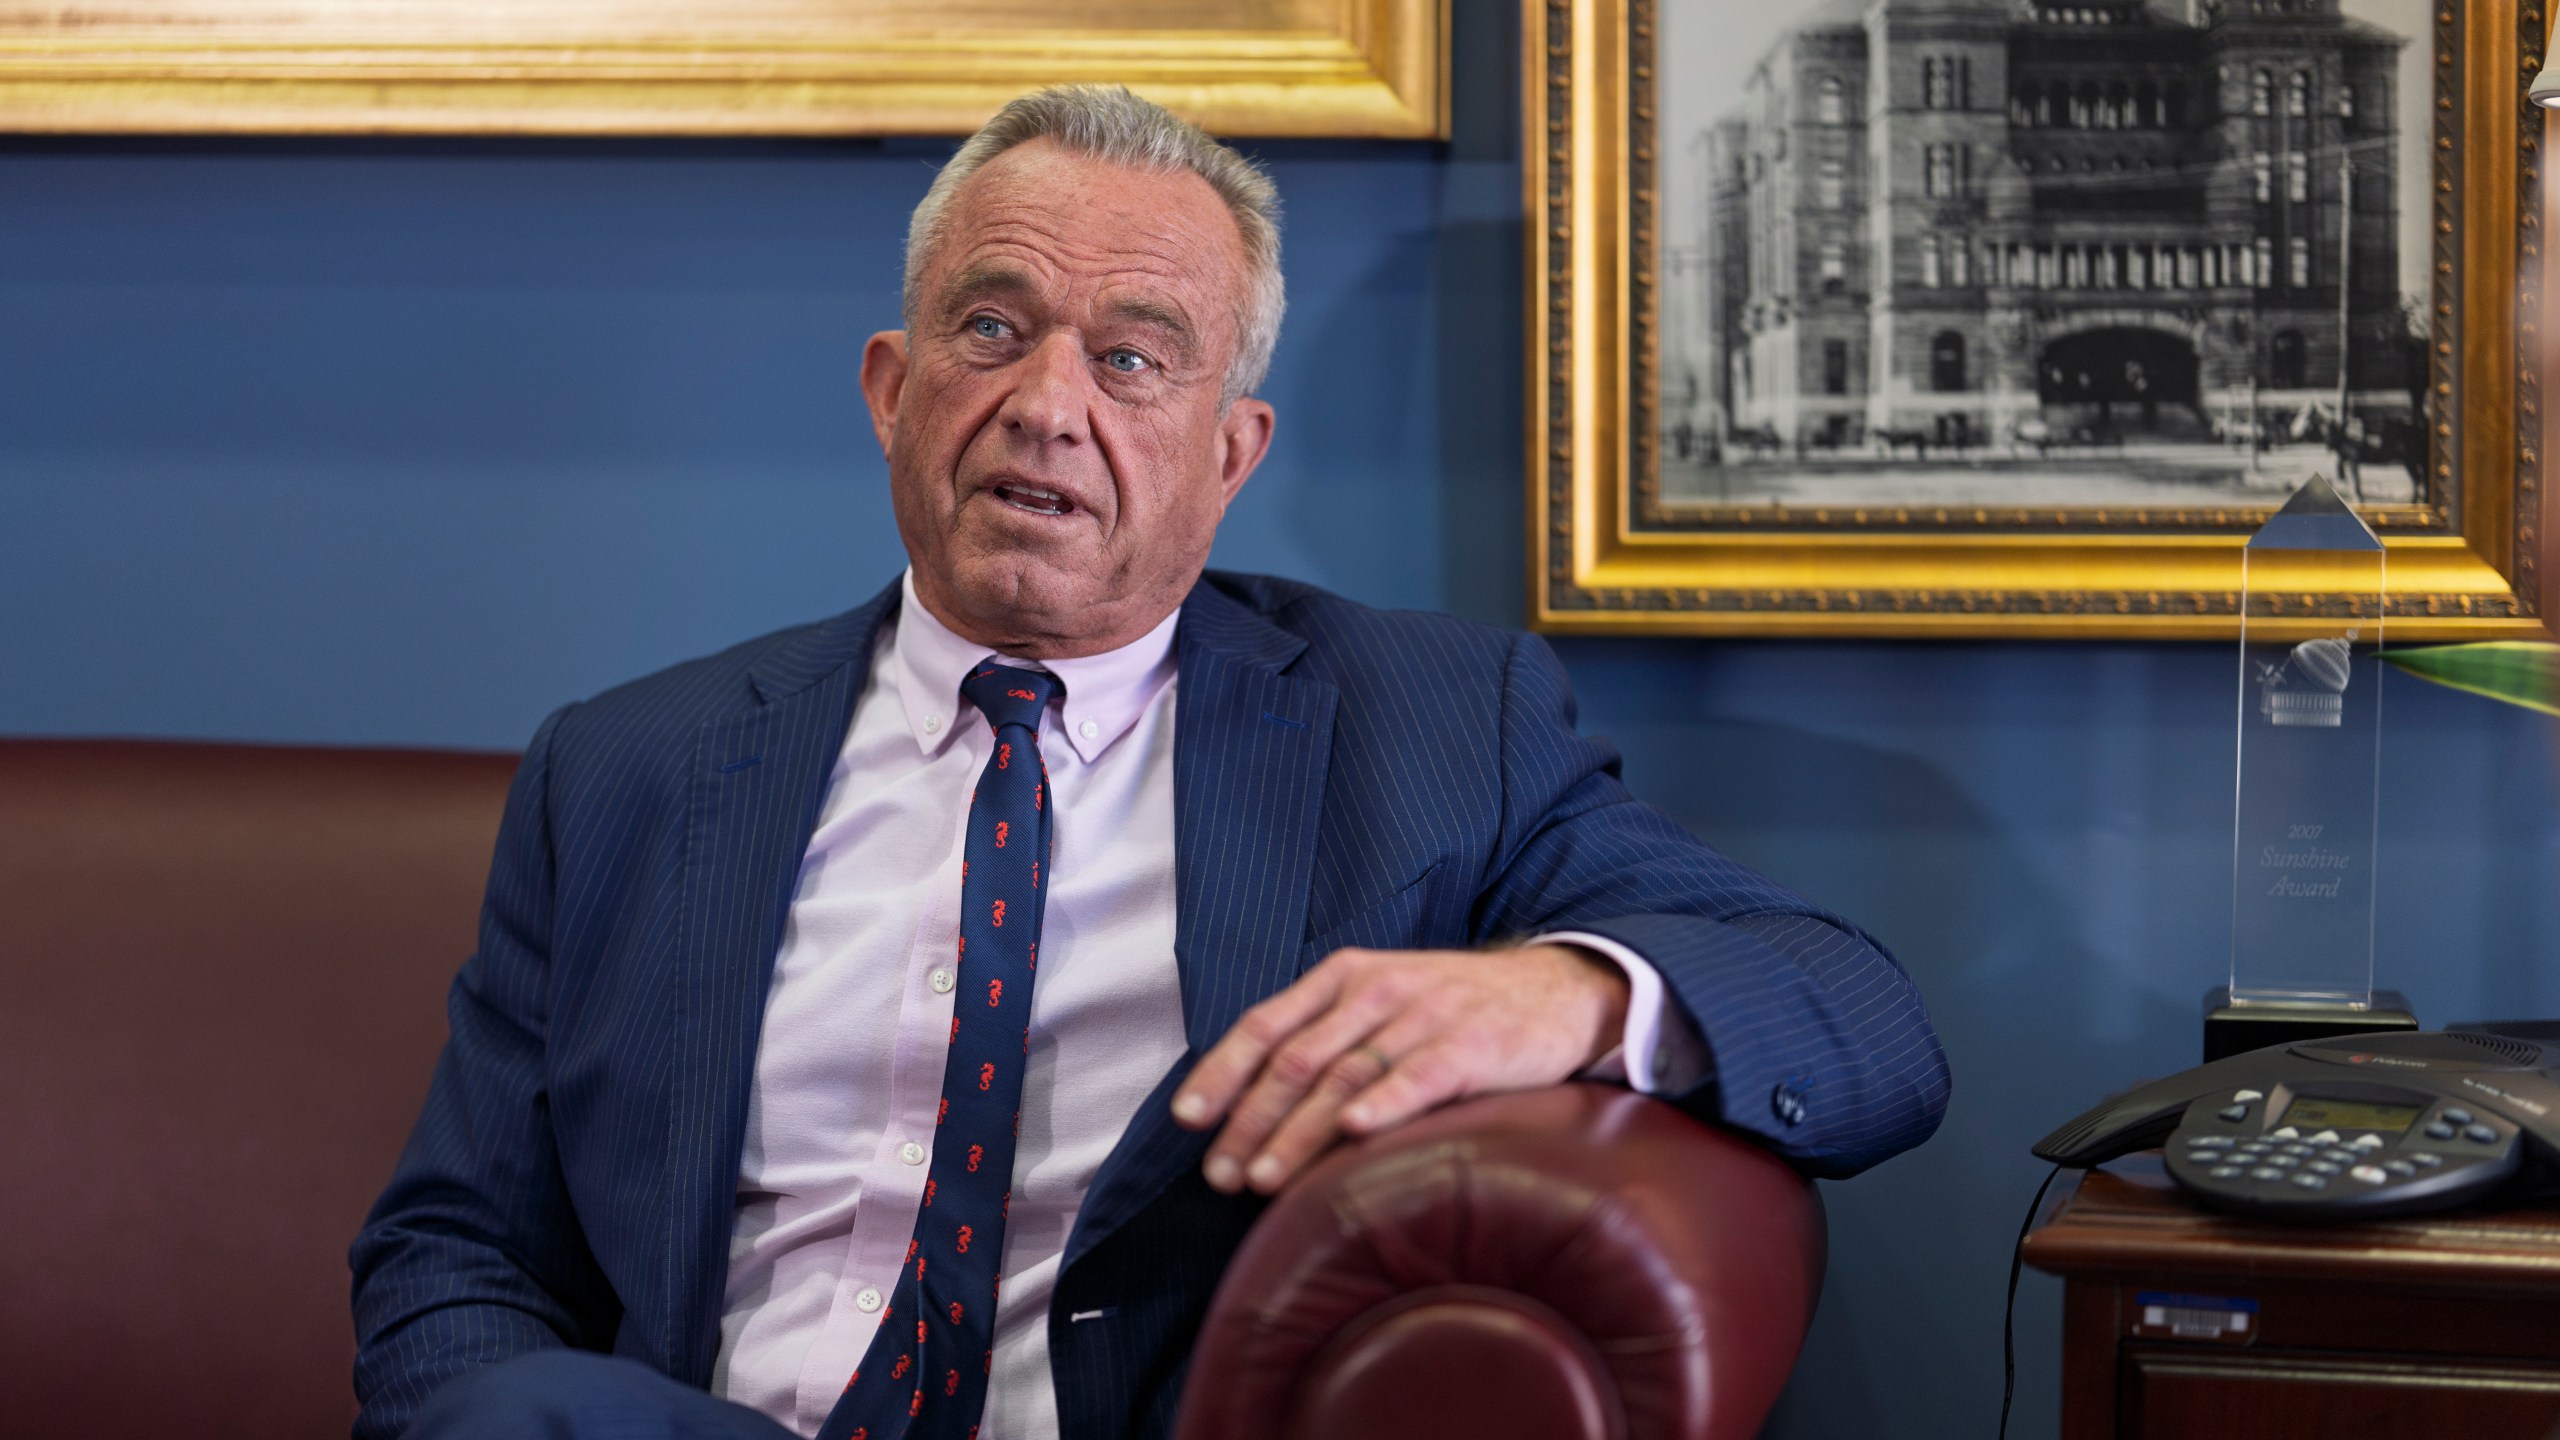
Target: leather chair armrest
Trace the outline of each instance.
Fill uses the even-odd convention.
[[[1756,1433],[1790,1372],[1818,1298],[1826,1247],[1822,1210],[1810,1184],[1770,1153],[1642,1095],[1596,1085],[1570,1084],[1449,1106],[1392,1132],[1338,1148],[1284,1192],[1258,1222],[1225,1274],[1194,1353],[1176,1431],[1178,1440],[1407,1440],[1438,1436],[1516,1436],[1558,1440],[1745,1440]]]

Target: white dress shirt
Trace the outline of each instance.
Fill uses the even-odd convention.
[[[958,686],[987,657],[1052,671],[1066,688],[1040,724],[1054,817],[1048,880],[990,1387],[980,1440],[1056,1440],[1058,1424],[1048,1362],[1046,1314],[1061,1255],[1082,1197],[1140,1104],[1188,1048],[1175,957],[1173,744],[1178,612],[1128,646],[1088,658],[1035,662],[1007,659],[948,630],[917,601],[910,575],[896,623],[883,628],[803,864],[766,1004],[741,1164],[714,1391],[807,1436],[819,1430],[869,1346],[913,1232],[931,1156],[952,1005],[964,816],[992,737]],[[1556,935],[1608,955],[1628,972],[1632,994],[1622,1049],[1590,1073],[1647,1088],[1683,1088],[1703,1071],[1703,1046],[1641,957],[1599,936]]]

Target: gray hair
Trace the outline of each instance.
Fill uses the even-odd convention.
[[[1120,86],[1060,85],[1015,98],[963,144],[938,175],[911,217],[905,252],[902,303],[905,321],[912,330],[921,307],[922,275],[928,258],[944,237],[946,209],[953,194],[986,163],[1015,146],[1046,137],[1073,152],[1121,165],[1156,171],[1188,171],[1206,180],[1226,205],[1239,228],[1248,264],[1250,291],[1238,310],[1239,341],[1226,378],[1221,406],[1258,389],[1267,374],[1286,302],[1279,256],[1279,198],[1269,178],[1247,158],[1166,110]]]

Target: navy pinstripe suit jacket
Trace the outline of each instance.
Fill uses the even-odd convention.
[[[803,853],[896,587],[855,611],[674,668],[553,714],[534,736],[508,801],[476,949],[450,992],[451,1037],[397,1172],[352,1249],[362,1437],[397,1435],[432,1388],[467,1368],[559,1345],[621,1353],[697,1386],[712,1375],[749,1085],[768,982]],[[1711,1048],[1710,1078],[1678,1103],[1759,1138],[1815,1175],[1846,1175],[1921,1141],[1935,1128],[1949,1091],[1946,1064],[1912,983],[1868,936],[1703,845],[1625,791],[1607,743],[1577,736],[1566,677],[1542,641],[1438,616],[1376,611],[1291,582],[1213,572],[1188,597],[1178,637],[1176,946],[1188,1034],[1196,1057],[1250,1006],[1338,947],[1457,947],[1566,927],[1611,936],[1650,958]],[[1166,1106],[1187,1058],[1147,1101],[1099,1173],[1074,1225],[1051,1307],[1053,1371],[1064,1434],[1072,1440],[1169,1434],[1193,1334],[1259,1202],[1209,1191],[1197,1170],[1207,1140],[1173,1126]]]

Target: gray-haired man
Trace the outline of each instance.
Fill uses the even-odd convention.
[[[1452,1098],[1597,1074],[1655,1091],[1838,1174],[1925,1136],[1945,1098],[1944,1066],[1907,979],[1860,933],[1707,849],[1625,794],[1608,747],[1576,736],[1560,669],[1537,641],[1431,616],[1381,614],[1288,582],[1203,573],[1215,526],[1270,444],[1274,412],[1256,397],[1282,312],[1274,194],[1243,159],[1126,91],[1068,88],[1018,100],[961,150],[914,217],[901,331],[872,338],[861,371],[911,568],[899,585],[851,613],[648,678],[554,716],[535,737],[510,802],[479,947],[453,990],[453,1035],[411,1147],[354,1251],[364,1435],[608,1435],[1039,1440],[1164,1434],[1207,1296],[1261,1202],[1340,1134],[1381,1131]]]

